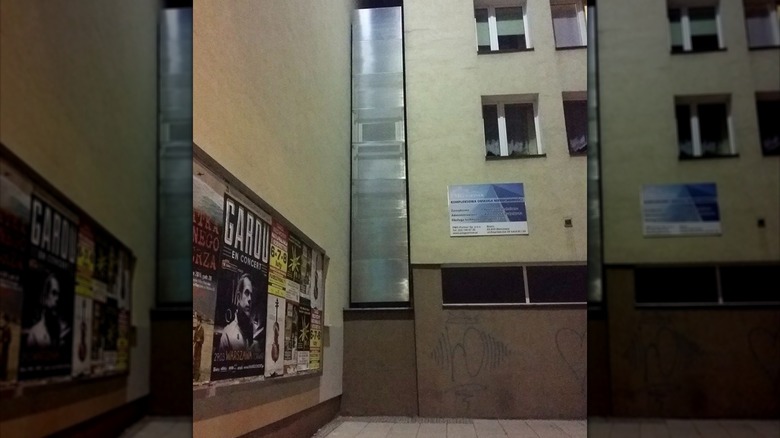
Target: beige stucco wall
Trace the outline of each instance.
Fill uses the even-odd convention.
[[[149,309],[153,306],[155,285],[156,197],[156,158],[157,64],[156,43],[158,2],[146,0],[135,2],[90,0],[73,3],[38,1],[3,0],[0,15],[0,141],[77,205],[131,249],[137,259],[134,277],[132,323],[137,326],[137,346],[132,349],[127,391],[119,397],[114,394],[100,402],[85,400],[84,410],[65,415],[54,411],[37,413],[29,423],[29,433],[50,433],[143,396],[149,393]]]
[[[406,89],[411,263],[460,263],[584,261],[586,257],[586,160],[584,156],[570,156],[568,152],[561,92],[584,92],[586,88],[586,49],[556,50],[548,0],[529,0],[527,8],[534,50],[515,53],[477,55],[473,0],[437,1],[413,0],[404,3]],[[529,231],[528,236],[450,237],[447,186],[458,184],[524,183]],[[480,96],[538,93],[541,137],[545,158],[512,159],[486,162]],[[564,228],[565,217],[573,218],[573,228]]]
[[[755,101],[755,91],[780,90],[780,50],[748,51],[742,2],[721,1],[721,15],[726,51],[695,54],[671,55],[666,2],[627,2],[609,0],[598,8],[599,67],[605,263],[777,260],[780,256],[780,167],[777,157],[763,157],[760,149]],[[643,238],[640,193],[642,184],[688,183],[713,182],[717,184],[723,235],[712,237]],[[737,158],[679,161],[674,102],[675,95],[730,94]],[[766,228],[757,228],[758,218],[766,219]]]
[[[307,0],[218,2],[201,0],[194,3],[194,79],[193,88],[194,142],[326,251],[330,259],[326,285],[325,323],[330,339],[324,350],[323,374],[314,393],[296,395],[297,402],[281,393],[279,402],[265,403],[258,399],[257,406],[250,411],[233,413],[195,423],[195,436],[215,431],[212,425],[230,423],[230,430],[220,429],[223,436],[234,436],[246,433],[341,394],[342,346],[343,327],[342,310],[348,303],[349,277],[350,37],[351,1],[313,2]],[[200,412],[196,402],[196,417],[209,417],[208,412]]]

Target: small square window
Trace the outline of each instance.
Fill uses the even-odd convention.
[[[588,125],[587,100],[564,100],[563,105],[569,153],[573,155],[581,155],[587,153],[588,139]]]
[[[708,7],[674,8],[668,9],[668,17],[670,25],[670,38],[672,53],[700,52],[720,50],[724,47],[720,29],[720,19],[718,9],[713,6]]]
[[[780,2],[773,0],[772,1],[756,2],[747,2],[745,5],[745,16],[748,44],[749,48],[773,47],[780,46],[780,21],[779,21]]]
[[[527,18],[523,6],[509,7],[500,7],[486,6],[475,8],[475,15],[477,39],[478,53],[484,53],[522,50],[531,48],[530,42],[527,36]]]
[[[763,155],[770,156],[780,155],[780,98],[769,98],[759,97],[757,100],[757,110],[760,138]]]
[[[694,102],[684,100],[677,102],[675,110],[677,129],[679,153],[681,158],[691,158],[729,156],[736,155],[730,138],[730,116],[728,103],[723,101],[704,101]]]
[[[581,1],[574,3],[555,3],[551,5],[551,10],[556,48],[582,47],[586,46],[586,30],[584,12]]]
[[[538,155],[542,154],[540,145],[537,136],[536,102],[497,102],[483,102],[482,110],[485,139],[486,156],[491,157],[526,156]]]

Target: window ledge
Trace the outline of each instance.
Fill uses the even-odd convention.
[[[780,45],[769,45],[767,46],[762,46],[748,47],[749,51],[757,51],[772,50],[776,50],[780,49]]]
[[[531,52],[535,50],[532,46],[531,48],[513,49],[507,49],[491,51],[477,52],[478,55],[484,55],[503,54],[507,53],[526,52]]]
[[[679,161],[694,161],[712,159],[721,159],[738,158],[740,154],[737,154],[712,155],[693,156],[683,155],[679,155]]]
[[[494,161],[505,160],[520,159],[537,158],[541,158],[546,157],[546,154],[530,154],[526,155],[522,155],[500,156],[486,156],[486,161]]]
[[[587,49],[587,45],[579,45],[581,46],[577,46],[557,47],[556,45],[556,51],[576,50],[581,49]]]
[[[707,53],[722,52],[726,52],[727,48],[723,47],[725,48],[712,49],[702,50],[680,51],[682,52],[669,51],[673,55],[687,55],[700,54]]]

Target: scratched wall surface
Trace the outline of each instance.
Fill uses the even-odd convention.
[[[584,307],[550,307],[452,310],[441,308],[441,274],[439,268],[418,267],[413,270],[417,369],[420,416],[488,418],[586,418],[586,378],[587,364],[586,311]]]
[[[776,308],[730,309],[690,309],[638,310],[633,307],[633,271],[629,268],[611,268],[607,270],[610,355],[613,414],[618,416],[661,417],[677,417],[780,418],[780,313]]]

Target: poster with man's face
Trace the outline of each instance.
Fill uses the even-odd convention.
[[[73,214],[38,194],[33,194],[31,198],[29,242],[29,261],[24,274],[24,286],[25,294],[23,307],[22,338],[20,349],[19,380],[69,375],[72,368],[72,332],[76,262],[78,235],[78,225]]]
[[[270,216],[265,213],[258,213],[259,209],[249,209],[246,205],[225,192],[224,198],[222,235],[214,322],[213,349],[211,380],[263,375],[265,365],[267,288],[268,284],[268,264],[270,248]]]

